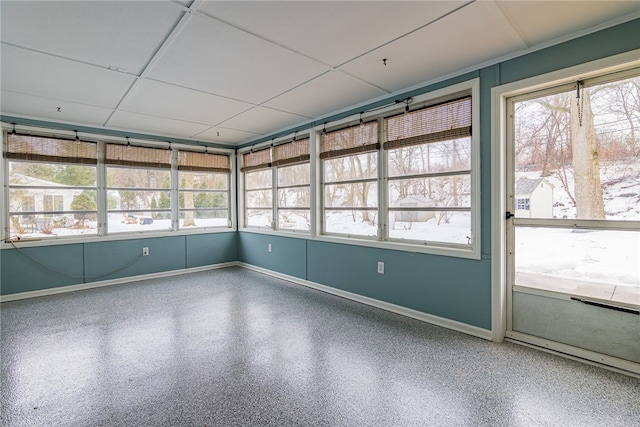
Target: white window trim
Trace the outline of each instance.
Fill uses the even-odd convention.
[[[464,92],[471,92],[472,99],[471,184],[471,213],[472,245],[459,245],[436,242],[414,243],[416,242],[381,241],[376,238],[352,237],[322,234],[323,202],[323,189],[321,179],[322,162],[318,155],[319,151],[320,135],[325,128],[325,124],[315,125],[309,136],[310,140],[311,224],[309,233],[287,231],[245,226],[244,191],[244,174],[238,174],[240,180],[238,192],[239,231],[260,234],[284,236],[318,241],[428,254],[440,255],[477,260],[481,258],[481,239],[480,218],[481,214],[480,195],[480,78],[473,79],[413,97],[413,104],[429,103],[430,101]],[[330,123],[331,128],[343,127],[350,124],[357,124],[361,118],[365,121],[376,119],[394,112],[402,111],[404,104],[395,104],[388,107],[348,117]],[[243,154],[251,150],[257,150],[278,142],[292,138],[289,136],[243,148],[238,151],[239,163]],[[378,201],[379,208],[378,212],[386,206],[387,192],[381,183],[386,183],[386,179],[378,180],[378,192],[382,194]],[[379,164],[386,161],[386,152],[378,156]],[[380,170],[386,171],[386,164]]]
[[[216,148],[194,145],[130,138],[129,141],[137,146],[165,149],[174,148],[173,156],[177,150],[184,151],[191,151],[216,153],[229,155],[230,159],[229,202],[229,227],[199,227],[194,229],[139,231],[133,231],[125,233],[113,233],[105,234],[107,209],[106,198],[106,165],[104,165],[104,143],[126,143],[126,139],[122,137],[107,136],[99,134],[79,132],[80,138],[92,141],[99,141],[103,144],[98,144],[98,171],[96,180],[98,220],[97,233],[84,236],[60,236],[37,239],[31,239],[8,241],[9,235],[8,213],[4,207],[9,199],[8,170],[4,156],[4,148],[0,149],[0,183],[2,190],[3,207],[0,211],[0,249],[9,249],[15,246],[24,247],[32,247],[87,243],[187,235],[237,232],[236,215],[236,209],[234,199],[236,192],[235,149]],[[75,138],[76,132],[25,125],[18,125],[19,131],[42,137],[52,137]],[[6,138],[6,134],[12,130],[13,126],[2,121],[2,138],[3,145]],[[104,168],[104,173],[100,173],[100,167]],[[175,190],[177,199],[177,188]]]
[[[276,138],[271,141],[258,144],[238,150],[237,156],[239,164],[238,171],[241,171],[242,167],[243,154],[253,151],[258,151],[267,147],[272,147],[281,143],[286,143],[293,140],[293,138],[300,139],[309,138],[310,150],[310,215],[311,217],[309,230],[285,230],[277,227],[278,221],[277,214],[278,210],[277,203],[277,166],[271,166],[272,176],[272,222],[272,227],[246,226],[245,192],[245,184],[244,173],[238,173],[239,181],[237,202],[238,222],[238,228],[240,231],[249,232],[260,234],[279,235],[309,239],[315,234],[315,187],[314,183],[315,171],[314,159],[315,153],[314,144],[315,136],[314,132],[301,131],[287,136]]]
[[[480,197],[480,79],[477,78],[413,97],[413,104],[427,104],[431,101],[450,96],[462,92],[471,92],[472,100],[471,174],[471,215],[472,245],[459,245],[442,242],[400,242],[396,240],[379,240],[383,233],[379,232],[378,238],[368,238],[364,236],[348,237],[331,234],[320,234],[322,229],[321,224],[323,214],[322,194],[320,194],[315,212],[318,217],[317,223],[318,227],[313,239],[321,241],[396,250],[473,259],[481,259]],[[386,185],[386,163],[387,155],[381,147],[379,151],[379,173],[384,173],[383,178],[378,180],[379,187],[378,212],[384,213],[388,200]],[[402,111],[404,106],[393,105],[387,108],[377,110],[361,115],[364,121],[380,118],[394,112]],[[357,123],[361,116],[353,116],[331,123],[331,128],[336,128]],[[322,125],[314,128],[317,140],[326,126]],[[315,156],[317,170],[321,170],[321,160]],[[323,189],[318,176],[318,192],[322,193]],[[379,222],[383,227],[388,221],[382,217]]]

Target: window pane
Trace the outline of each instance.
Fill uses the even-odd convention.
[[[258,190],[246,191],[246,205],[248,208],[257,207],[272,207],[272,193],[271,189],[267,190]]]
[[[640,220],[640,117],[637,113],[640,107],[640,76],[582,89],[579,101],[576,89],[514,103],[515,167],[515,199],[530,199],[530,210],[518,210],[515,216],[538,218]]]
[[[323,160],[324,168],[324,178],[325,182],[335,182],[362,179],[377,178],[377,162],[378,156],[376,152],[362,154],[329,159]]]
[[[273,214],[271,209],[247,209],[246,222],[246,226],[265,227],[271,227],[272,217]]]
[[[457,175],[455,176],[448,176],[428,178],[404,179],[395,179],[389,181],[389,199],[390,207],[409,207],[413,208],[430,207],[469,207],[471,204],[471,179],[470,175]]]
[[[334,207],[376,207],[378,202],[377,199],[377,182],[367,182],[363,183],[339,184],[325,185],[325,207],[329,208]]]
[[[310,183],[310,167],[309,163],[304,163],[290,166],[280,167],[277,170],[278,186],[307,185]]]
[[[310,187],[296,187],[294,188],[289,188],[278,190],[278,207],[310,207]]]
[[[423,241],[465,244],[471,244],[471,216],[469,212],[435,211],[391,211],[389,214],[389,237],[393,239],[404,239],[418,241]]]
[[[108,190],[108,202],[110,210],[140,210],[163,209],[170,209],[170,191],[140,190]]]
[[[278,229],[303,230],[308,231],[310,228],[310,210],[293,210],[289,211],[285,210],[278,210]]]
[[[55,186],[90,187],[96,185],[96,166],[85,166],[28,162],[9,162],[9,184],[13,186]]]
[[[640,258],[640,231],[587,230],[532,227],[515,227],[515,280],[517,285],[639,305],[640,301],[640,270],[637,263]]]
[[[63,236],[84,235],[97,234],[97,227],[96,214],[78,214],[32,215],[27,215],[11,214],[9,218],[10,222],[10,237],[31,238],[37,238]]]
[[[388,154],[389,176],[415,175],[431,173],[438,173],[467,170],[471,170],[471,138],[463,138],[455,140],[438,142],[389,150]]]
[[[252,189],[267,188],[272,188],[272,172],[271,168],[266,170],[262,170],[251,172],[246,172],[244,176],[245,176],[245,188],[248,190]]]
[[[368,236],[375,237],[377,234],[377,211],[363,211],[354,209],[346,211],[333,211],[329,210],[325,211],[325,232],[332,233],[337,233],[351,235]]]
[[[179,174],[179,189],[205,189],[228,190],[229,175],[224,173],[187,172],[181,172]]]
[[[112,233],[138,231],[161,230],[167,230],[171,229],[170,212],[154,211],[148,211],[144,212],[130,212],[124,213],[108,212],[108,231]]]
[[[108,187],[123,188],[144,188],[169,189],[171,185],[170,178],[170,171],[162,169],[147,169],[120,167],[107,167],[107,183]]]
[[[191,227],[229,227],[228,218],[228,210],[191,210],[189,211],[180,211],[180,221],[179,226],[180,228]]]
[[[181,191],[179,194],[179,205],[180,209],[217,208],[224,208],[228,207],[228,193],[224,192],[209,192],[187,191]]]

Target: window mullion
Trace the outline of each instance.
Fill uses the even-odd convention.
[[[272,171],[271,175],[272,181],[272,214],[271,229],[278,229],[278,220],[278,189],[277,185],[278,181],[278,168],[272,165]],[[273,150],[273,148],[270,149]],[[273,160],[273,154],[272,157]]]
[[[385,137],[386,133],[386,121],[379,117],[378,130],[378,139],[381,143],[381,147],[378,151],[378,221],[379,225],[378,230],[378,240],[383,241],[388,240],[388,215],[386,214],[388,205],[388,194],[387,177],[388,173],[387,166],[387,151],[381,148],[386,141]]]
[[[171,181],[170,190],[171,223],[171,230],[176,232],[179,228],[179,184],[178,161],[178,150],[172,149],[170,158],[171,164],[170,183]]]
[[[107,221],[107,208],[108,210],[106,183],[107,185],[105,159],[105,142],[98,142],[97,147],[97,156],[98,160],[96,173],[97,197],[97,232],[98,236],[102,236],[108,234]]]

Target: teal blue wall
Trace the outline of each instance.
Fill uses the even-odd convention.
[[[640,19],[614,27],[494,65],[394,97],[413,96],[477,77],[481,82],[480,119],[481,203],[481,260],[473,260],[380,249],[247,232],[206,234],[26,248],[22,254],[14,249],[2,250],[0,279],[2,295],[81,283],[83,275],[94,276],[108,273],[127,265],[139,255],[143,246],[150,247],[150,256],[119,272],[98,278],[87,277],[86,282],[195,267],[239,260],[245,263],[281,273],[487,329],[491,326],[491,89],[496,86],[640,48]],[[32,260],[29,255],[41,260],[74,277],[48,272]],[[362,110],[362,106],[356,110],[346,111],[323,120],[331,121],[355,114]],[[376,274],[377,261],[385,262],[385,275]],[[264,137],[264,141],[290,133],[295,129]],[[369,107],[387,104],[387,100],[381,100]],[[267,251],[268,243],[272,243],[272,253]],[[297,129],[309,129],[308,124]]]
[[[17,293],[133,276],[170,271],[236,261],[238,257],[238,237],[236,232],[173,236],[58,245],[2,250],[0,278],[1,294],[5,295]],[[149,256],[141,257],[143,247],[148,247],[150,252]]]
[[[476,77],[480,77],[480,148],[481,174],[481,260],[472,260],[323,242],[296,238],[278,239],[278,258],[266,254],[267,243],[274,240],[271,236],[240,231],[239,248],[240,261],[339,289],[399,305],[482,328],[491,329],[491,161],[492,154],[491,127],[491,91],[493,87],[640,48],[640,19],[538,51],[394,97],[414,96]],[[324,120],[331,121],[357,113],[354,109]],[[376,274],[377,261],[385,261],[385,275]],[[385,105],[388,100],[382,100],[370,106]],[[263,140],[272,139],[271,135]]]

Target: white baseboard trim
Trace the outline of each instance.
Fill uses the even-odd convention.
[[[488,340],[493,340],[493,332],[489,330],[433,315],[387,302],[364,296],[317,283],[284,274],[249,264],[238,262],[238,266],[245,268],[275,277],[304,286],[361,303],[418,320]]]
[[[184,274],[215,269],[225,268],[240,265],[235,261],[233,262],[223,263],[190,268],[153,273],[94,282],[75,285],[62,286],[53,288],[5,295],[0,295],[0,303],[24,299],[64,293],[90,289],[151,279]]]

